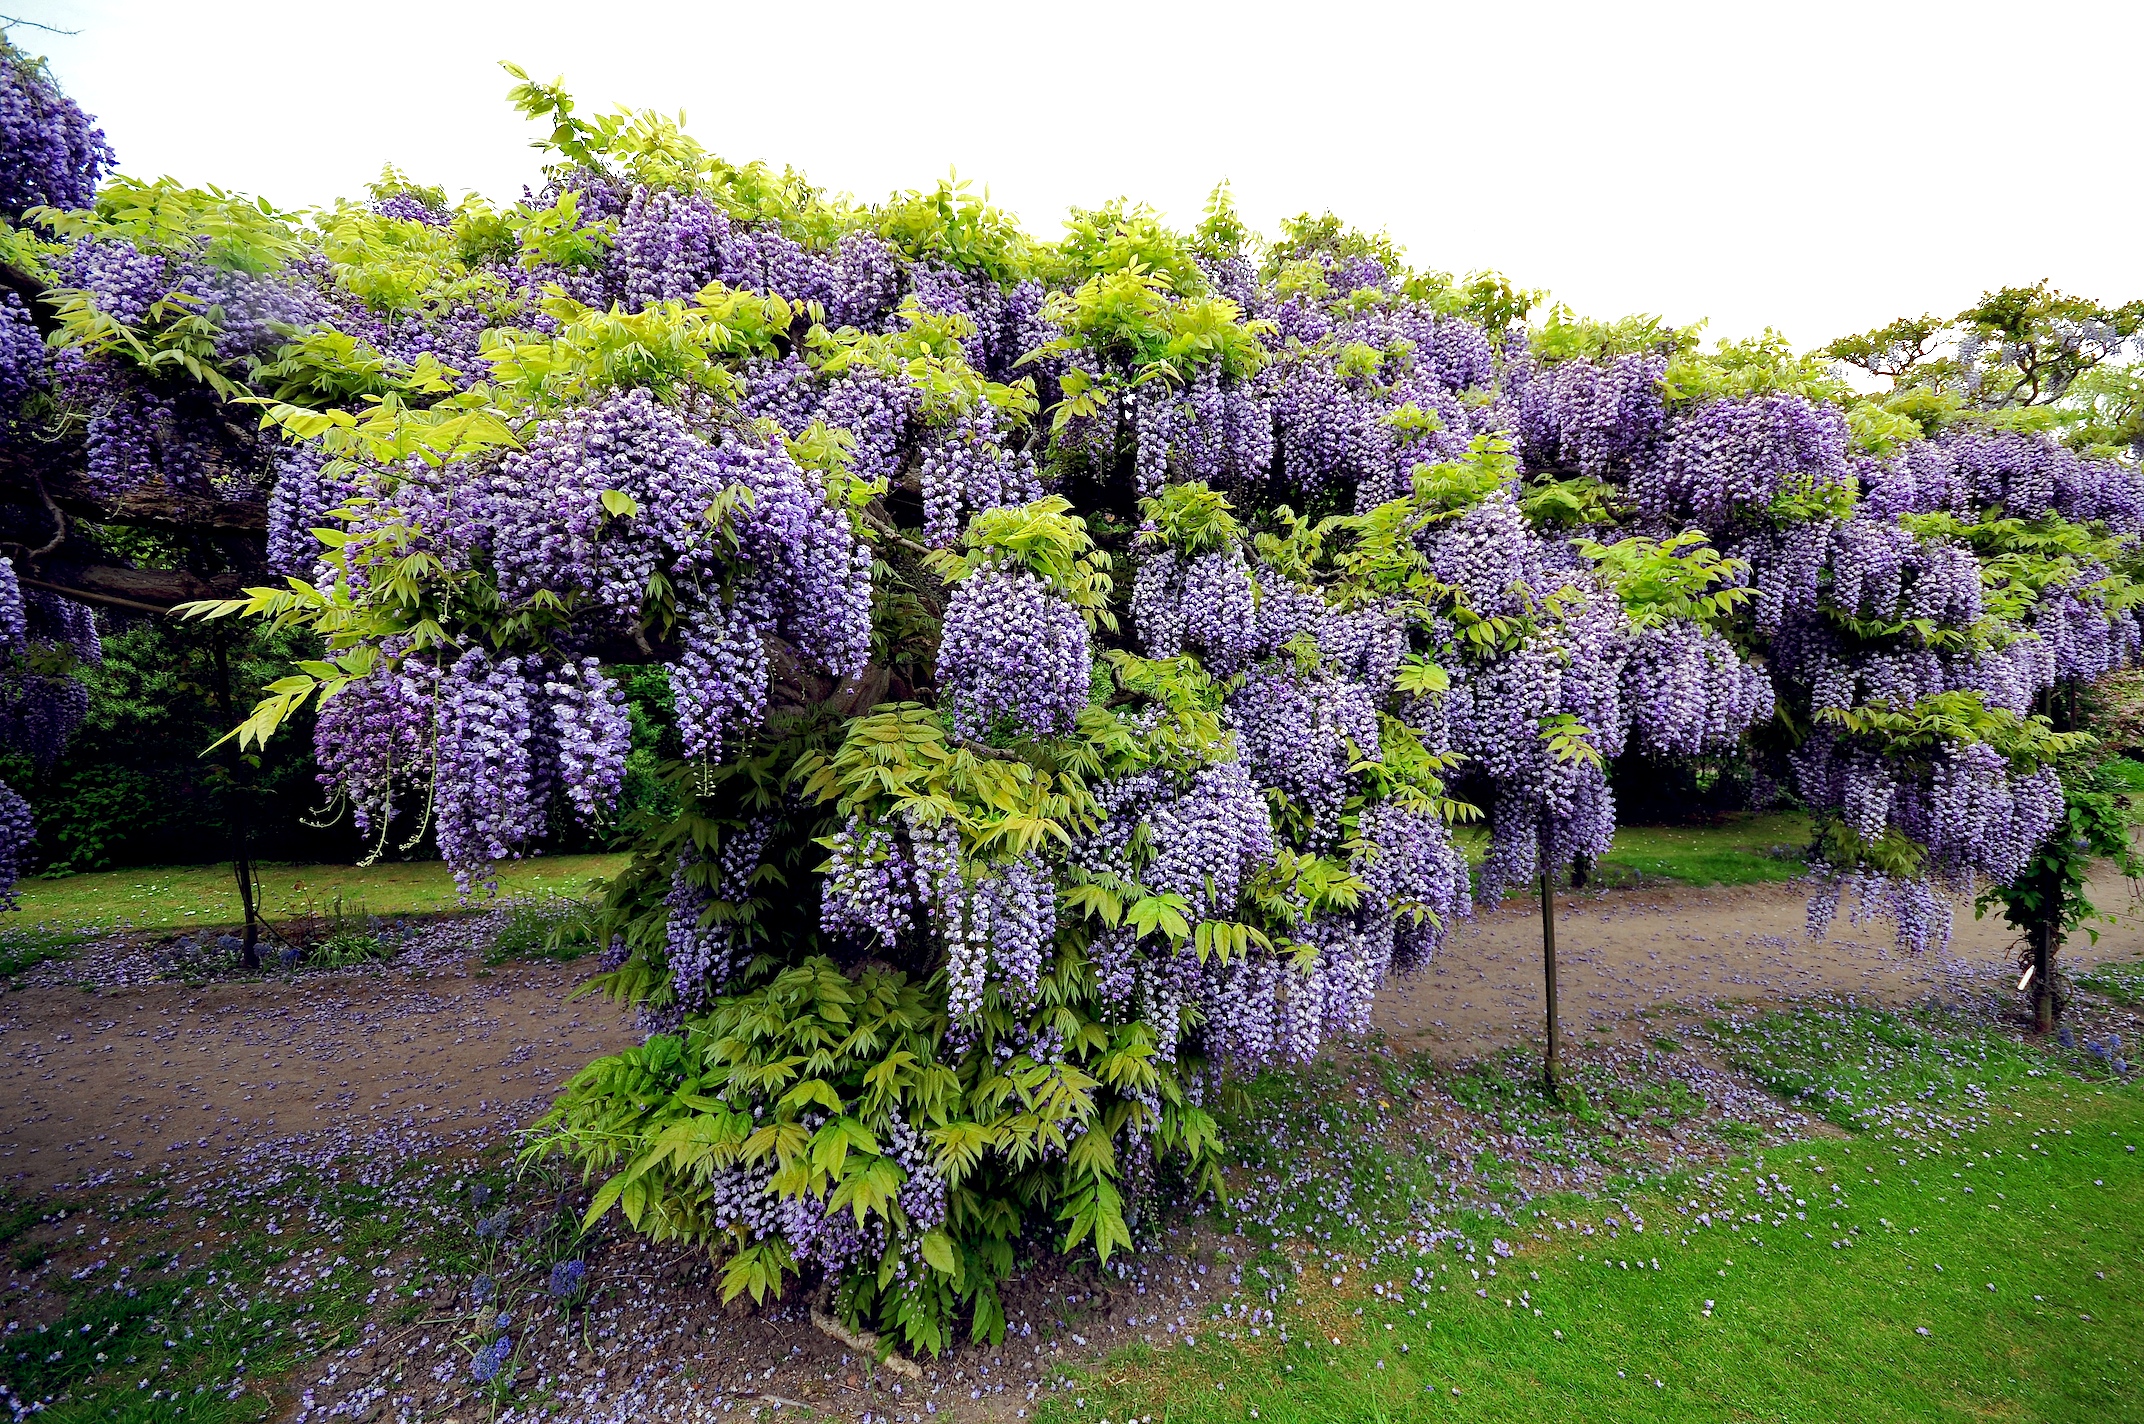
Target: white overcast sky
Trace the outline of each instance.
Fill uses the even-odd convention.
[[[0,11],[80,33],[13,32],[106,127],[128,172],[221,184],[299,207],[354,193],[390,159],[419,180],[511,198],[536,169],[532,130],[505,105],[502,58],[566,80],[586,111],[620,105],[687,111],[693,134],[725,157],[794,165],[824,186],[874,199],[958,169],[1043,236],[1056,236],[1065,208],[1127,194],[1188,223],[1224,176],[1256,226],[1307,208],[1391,232],[1418,266],[1497,269],[1595,316],[1646,310],[1736,336],[1776,325],[1804,347],[1908,313],[1957,311],[1986,287],[2041,279],[2110,302],[2144,295],[2136,57],[2144,51],[2144,3],[1775,0],[1767,4],[1348,4],[996,3],[484,3],[0,0]]]

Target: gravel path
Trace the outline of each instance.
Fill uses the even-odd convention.
[[[441,926],[430,941],[385,968],[302,974],[255,982],[143,983],[91,993],[75,987],[32,985],[0,1002],[0,1184],[32,1192],[100,1171],[197,1164],[205,1155],[238,1153],[263,1139],[297,1139],[397,1128],[451,1137],[485,1125],[517,1126],[550,1101],[559,1085],[592,1058],[638,1041],[627,1013],[599,998],[566,999],[595,963],[511,963],[487,970],[472,948],[481,926]],[[47,979],[100,967],[122,978],[135,977],[142,956],[106,952],[69,965],[44,966]]]
[[[1630,1026],[1638,1013],[1672,1007],[1701,1009],[1718,1002],[1853,997],[1895,1006],[1990,988],[2017,975],[2013,933],[1997,919],[1973,920],[1969,903],[1957,906],[1955,936],[1948,951],[1911,957],[1895,950],[1887,924],[1851,925],[1844,905],[1825,938],[1812,942],[1806,931],[1807,886],[1801,882],[1752,886],[1618,890],[1559,897],[1557,919],[1560,1012],[1567,1035]],[[1450,1062],[1475,1057],[1516,1042],[1540,1046],[1545,1016],[1539,899],[1516,900],[1464,924],[1430,968],[1379,993],[1373,1022],[1395,1040]],[[2099,926],[2098,941],[2075,935],[2061,960],[2073,973],[2095,963],[2144,957],[2144,905],[2118,876],[2104,876],[2092,885],[2094,902],[2117,912],[2117,923]]]
[[[566,1002],[594,963],[510,963],[486,970],[474,950],[486,933],[481,921],[435,926],[386,968],[200,984],[157,982],[168,960],[124,943],[93,948],[69,964],[45,966],[0,1006],[0,1184],[36,1191],[85,1174],[238,1150],[258,1140],[398,1126],[443,1135],[526,1122],[583,1063],[639,1040],[628,1013],[592,996]],[[1806,937],[1802,885],[1602,891],[1559,900],[1559,978],[1566,1032],[1614,1031],[1641,1011],[1727,1001],[1852,996],[1892,1005],[1993,987],[2015,962],[2007,929],[1962,910],[1950,952],[1910,958],[1891,949],[1884,927],[1838,923],[1821,942]],[[1374,1023],[1396,1042],[1453,1062],[1541,1039],[1542,999],[1538,903],[1517,900],[1464,924],[1432,966],[1379,995]],[[2095,886],[2099,903],[2123,908],[2120,921],[2065,951],[2069,967],[2144,956],[2144,918],[2119,881]],[[84,974],[112,987],[90,994],[64,981]]]

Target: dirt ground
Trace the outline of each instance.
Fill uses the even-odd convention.
[[[488,970],[470,964],[413,975],[358,971],[248,984],[151,985],[92,994],[73,988],[29,988],[0,1000],[0,1185],[34,1192],[99,1171],[152,1165],[158,1157],[189,1167],[203,1153],[225,1153],[253,1139],[404,1121],[444,1136],[493,1120],[517,1125],[588,1060],[640,1040],[627,1013],[598,998],[565,1001],[593,960],[575,964],[515,963]]]
[[[1807,888],[1801,883],[1723,887],[1677,887],[1559,895],[1556,915],[1560,1017],[1567,1035],[1612,1029],[1642,1011],[1726,1001],[1777,1001],[1847,995],[1869,1002],[1899,1005],[1951,994],[2015,962],[2014,934],[1996,918],[1974,921],[1969,903],[1957,906],[1953,942],[1947,951],[1916,956],[1895,950],[1888,923],[1849,924],[1850,896],[1823,939],[1812,941],[1806,931]],[[1473,1058],[1514,1043],[1540,1044],[1545,1020],[1539,899],[1515,900],[1462,926],[1428,969],[1388,985],[1378,996],[1373,1022],[1392,1038],[1448,1062]],[[2144,904],[2119,876],[2106,875],[2092,884],[2092,899],[2118,916],[2114,924],[2101,924],[2096,944],[2080,931],[2065,949],[2061,961],[2072,973],[2102,962],[2144,958]]]
[[[628,1014],[597,998],[566,999],[592,964],[509,963],[488,971],[466,958],[421,971],[355,971],[257,983],[153,984],[92,994],[73,987],[30,987],[0,998],[0,1185],[33,1192],[102,1171],[132,1172],[163,1158],[182,1166],[253,1140],[404,1121],[446,1137],[489,1122],[520,1124],[587,1060],[639,1040]],[[1850,994],[1874,1002],[1905,1003],[1941,994],[2015,960],[2007,930],[1962,908],[1950,951],[1912,958],[1892,950],[1886,926],[1848,924],[1844,908],[1826,939],[1812,942],[1804,932],[1805,887],[1780,885],[1620,890],[1560,897],[1557,920],[1562,1018],[1569,1034],[1611,1030],[1641,1010],[1732,1000],[1779,1000]],[[1394,1040],[1450,1062],[1541,1039],[1542,997],[1538,902],[1525,899],[1463,924],[1432,967],[1381,992],[1374,1021]],[[2094,944],[2080,935],[2064,955],[2070,968],[2144,955],[2144,910],[2119,881],[2096,886],[2098,903],[2122,910]]]

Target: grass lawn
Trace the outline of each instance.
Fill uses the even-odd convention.
[[[1427,1179],[1403,1150],[1333,1149],[1351,1163],[1329,1197],[1349,1210],[1282,1223],[1278,1234],[1220,1216],[1220,1230],[1249,1226],[1244,1267],[1283,1284],[1261,1332],[1218,1313],[1195,1326],[1195,1346],[1129,1348],[1045,1399],[1037,1418],[1056,1424],[1162,1419],[1171,1423],[1419,1420],[2107,1420],[2144,1418],[2144,1379],[2131,1366],[2144,1312],[2144,1089],[2083,1057],[1909,1016],[1807,1009],[1713,1025],[1716,1047],[1780,1096],[1847,1131],[1755,1152],[1720,1168],[1613,1183],[1597,1196],[1512,1199],[1509,1215],[1445,1220],[1444,1241],[1418,1230]],[[1317,1113],[1328,1103],[1273,1074],[1259,1088],[1263,1112]],[[1529,1109],[1536,1144],[1560,1130],[1544,1097]],[[1489,1248],[1492,1237],[1510,1237],[1508,1259]]]
[[[1596,864],[1597,878],[1612,884],[1654,879],[1701,885],[1787,881],[1809,872],[1804,853],[1810,837],[1809,817],[1800,813],[1732,813],[1715,826],[1619,826],[1611,851]],[[1478,826],[1460,828],[1455,838],[1471,864],[1478,867],[1487,852],[1487,832]]]
[[[22,909],[0,921],[0,928],[63,934],[114,929],[207,929],[234,926],[243,921],[235,886],[227,864],[88,872],[50,880],[30,876],[17,885]],[[1716,828],[1624,827],[1600,867],[1605,877],[1656,877],[1698,884],[1734,884],[1793,878],[1807,870],[1800,857],[1780,858],[1780,848],[1796,850],[1808,839],[1806,817],[1774,814],[1733,816]],[[399,914],[450,911],[460,906],[452,878],[437,860],[371,866],[264,864],[260,871],[265,913],[271,921],[332,914],[339,898],[344,913]],[[536,857],[500,867],[502,893],[585,895],[595,880],[615,873],[626,863],[623,855]]]
[[[1725,1161],[1708,1153],[1666,1171],[1623,1154],[1633,1121],[1652,1115],[1703,1136],[1702,1100],[1670,1101],[1632,1072],[1557,1102],[1494,1062],[1455,1072],[1368,1045],[1355,1061],[1265,1073],[1221,1108],[1237,1195],[1183,1248],[1210,1296],[1245,1287],[1226,1307],[1189,1305],[1173,1349],[1137,1344],[1092,1367],[1063,1367],[1025,1415],[1041,1424],[1394,1424],[1410,1420],[1619,1421],[2112,1421],[2144,1418],[2144,1378],[2133,1368],[2144,1305],[2144,1087],[2095,1060],[1950,1011],[1878,1012],[1819,1004],[1681,1025],[1669,1053],[1703,1048],[1823,1127]],[[411,1157],[332,1183],[299,1166],[259,1183],[217,1167],[31,1203],[0,1196],[0,1247],[21,1271],[44,1267],[57,1309],[0,1340],[0,1382],[62,1424],[245,1424],[290,1415],[291,1397],[324,1366],[422,1330],[445,1345],[436,1367],[455,1379],[493,1328],[464,1306],[481,1272],[517,1303],[517,1338],[552,1326],[544,1282],[553,1261],[591,1254],[576,1232],[580,1199],[555,1171]],[[1586,1195],[1502,1195],[1464,1209],[1437,1184],[1457,1143],[1430,1144],[1405,1127],[1405,1101],[1440,1090],[1490,1113],[1490,1131],[1464,1148],[1482,1181],[1498,1179],[1498,1154],[1628,1163]],[[526,1377],[433,1418],[575,1418],[574,1381]],[[616,1311],[644,1308],[646,1256],[598,1259],[588,1273],[609,1309],[577,1320],[583,1342]],[[960,1378],[891,1404],[902,1418],[971,1419]],[[1170,1308],[1130,1280],[1107,1283],[1112,1313]],[[512,1233],[474,1224],[499,1200],[516,1207]],[[495,1197],[468,1195],[472,1168]],[[395,1369],[391,1352],[357,1368]]]
[[[1638,877],[1664,878],[1694,884],[1739,884],[1787,880],[1808,873],[1804,854],[1811,834],[1808,816],[1799,813],[1732,814],[1718,827],[1620,827],[1610,852],[1599,863],[1603,878]]]
[[[403,1330],[429,1313],[410,1276],[385,1278],[357,1263],[413,1254],[429,1269],[467,1277],[481,1270],[501,1272],[506,1253],[497,1243],[474,1238],[466,1226],[467,1198],[448,1186],[450,1166],[418,1162],[378,1168],[367,1182],[323,1181],[303,1167],[280,1166],[276,1175],[307,1205],[302,1225],[229,1209],[221,1184],[182,1173],[139,1191],[99,1197],[100,1229],[120,1232],[135,1285],[111,1279],[104,1260],[68,1289],[68,1310],[51,1324],[0,1340],[0,1381],[24,1397],[57,1396],[55,1405],[32,1416],[59,1424],[257,1424],[280,1413],[257,1381],[372,1338],[378,1325]],[[14,1246],[55,1204],[0,1198],[0,1247],[10,1247],[17,1264],[46,1256],[46,1248]],[[569,1219],[539,1222],[553,1254]]]
[[[21,911],[7,917],[6,925],[70,931],[127,927],[139,929],[198,929],[238,925],[243,919],[234,878],[227,864],[91,872],[50,880],[32,877],[18,883]],[[332,914],[339,898],[343,913],[388,916],[453,910],[460,907],[453,879],[441,861],[381,863],[374,866],[263,864],[259,872],[265,914],[271,921]],[[538,894],[548,891],[584,896],[596,879],[616,873],[626,863],[622,854],[538,857],[502,865],[498,881],[503,894]]]

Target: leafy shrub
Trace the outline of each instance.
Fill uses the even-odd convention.
[[[306,917],[302,939],[284,951],[282,958],[287,966],[302,963],[308,968],[339,969],[381,962],[396,953],[396,935],[377,917],[369,914],[361,904],[346,906],[343,897],[337,896],[324,917]]]
[[[483,954],[486,964],[496,964],[509,959],[544,959],[568,961],[581,957],[595,947],[595,907],[585,901],[554,891],[538,896],[515,897],[500,912],[500,925]]]

